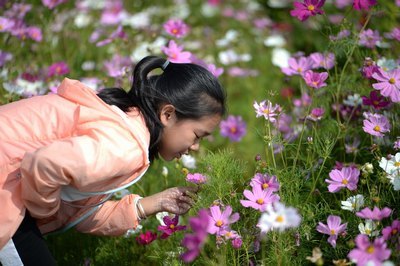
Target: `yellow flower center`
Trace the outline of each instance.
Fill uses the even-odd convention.
[[[380,132],[381,128],[380,130],[380,125],[379,127],[378,125],[374,127],[373,130],[379,132]]]
[[[228,232],[224,235],[228,238],[229,238],[233,235],[232,234],[230,231]]]
[[[389,81],[390,84],[395,84],[395,79],[394,78],[390,78]]]
[[[264,202],[264,200],[260,198],[261,199],[257,199],[256,202],[260,205],[262,205]]]
[[[373,105],[378,105],[379,103],[379,101],[375,100],[374,102],[373,100]]]
[[[313,11],[315,9],[314,5],[308,5],[308,7],[307,7],[309,11]]]
[[[280,216],[277,216],[275,220],[276,220],[276,222],[282,223],[284,221],[284,217],[282,215],[278,215]]]
[[[177,30],[176,28],[172,30],[173,35],[174,34],[177,34],[178,32],[178,28]]]
[[[368,236],[369,235],[371,234],[371,230],[367,229],[366,228],[365,232]]]
[[[392,229],[391,234],[393,235],[397,234],[398,230],[396,229]]]
[[[302,68],[298,67],[300,68],[297,68],[297,72],[301,73],[302,72]]]
[[[266,189],[270,186],[266,183],[263,183],[262,186],[263,189]]]
[[[374,247],[373,246],[369,246],[366,251],[368,252],[366,253],[372,254],[374,251]]]
[[[331,229],[330,232],[331,235],[335,235],[335,233],[336,233],[334,229]]]
[[[237,132],[237,128],[235,127],[231,127],[230,129],[231,133],[236,133]]]
[[[342,182],[342,184],[347,185],[348,184],[348,180],[347,179],[343,179]]]
[[[174,229],[175,227],[174,223],[173,225],[172,223],[169,227],[171,228],[169,229]]]
[[[0,30],[4,29],[3,28],[2,24],[1,26],[0,24]]]
[[[312,84],[316,86],[318,83],[315,81],[313,81]]]
[[[263,112],[264,113],[268,115],[270,113],[269,109],[264,109]]]
[[[400,162],[395,162],[394,165],[396,167],[400,167]]]
[[[221,227],[223,225],[223,221],[219,220],[214,224],[218,227]]]

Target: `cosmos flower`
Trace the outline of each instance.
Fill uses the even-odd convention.
[[[340,170],[334,168],[329,174],[330,179],[325,179],[325,182],[329,183],[328,188],[329,192],[330,192],[334,193],[339,191],[343,188],[347,188],[352,191],[356,189],[359,178],[360,172],[357,168],[348,167],[344,167]]]
[[[224,208],[226,209],[221,212],[220,206],[216,205],[213,206],[208,209],[210,210],[208,227],[207,232],[211,234],[220,234],[224,231],[228,229],[230,225],[231,224],[235,222],[240,219],[239,213],[236,213],[232,214],[232,208],[231,206],[227,206]]]
[[[301,217],[298,213],[297,209],[291,207],[287,207],[283,204],[279,202],[275,202],[268,205],[265,212],[263,212],[257,224],[260,229],[262,234],[273,230],[282,231],[286,230],[288,228],[298,227],[301,221]]]
[[[389,132],[391,127],[388,120],[385,116],[378,114],[371,114],[367,116],[369,117],[368,118],[363,120],[363,130],[367,133],[371,135],[379,137],[383,137],[386,132]]]
[[[269,100],[265,100],[259,103],[255,102],[254,102],[253,106],[255,109],[256,113],[256,117],[264,116],[265,119],[273,123],[276,121],[276,117],[279,113],[281,111],[281,107],[277,104],[274,106],[272,106],[272,104]]]
[[[310,87],[317,89],[319,89],[326,86],[325,80],[328,78],[328,73],[326,72],[317,73],[319,72],[314,72],[311,70],[309,70],[304,73],[303,78],[307,85]]]
[[[344,210],[348,210],[353,212],[355,211],[359,211],[360,208],[364,206],[364,196],[360,194],[358,194],[355,196],[348,197],[346,201],[341,201],[342,209]]]
[[[304,3],[296,1],[294,3],[294,7],[295,9],[290,11],[290,15],[294,17],[297,17],[300,21],[304,21],[310,17],[310,16],[314,16],[318,14],[324,14],[324,11],[320,8],[324,5],[325,1],[326,0],[304,0]]]
[[[174,40],[170,40],[168,46],[165,46],[161,48],[165,55],[167,55],[170,62],[177,63],[189,63],[191,62],[190,57],[191,57],[191,53],[186,51],[183,51],[183,46],[178,46]]]
[[[382,262],[390,257],[391,253],[390,249],[388,249],[384,239],[382,238],[377,238],[372,242],[370,242],[369,237],[363,234],[361,234],[356,237],[355,242],[357,247],[349,252],[348,258],[359,265],[368,265],[368,262],[370,262],[374,265],[381,265]]]
[[[228,137],[232,142],[236,142],[241,141],[242,137],[246,135],[246,123],[243,121],[241,116],[237,116],[229,115],[226,120],[222,120],[220,123],[220,132],[221,136],[226,137]]]
[[[317,231],[324,234],[328,234],[329,236],[328,241],[335,249],[336,245],[336,242],[338,235],[345,231],[347,227],[347,223],[341,224],[341,218],[338,216],[333,215],[329,215],[327,220],[327,224],[324,224],[320,222],[319,223],[317,227]]]
[[[174,218],[170,219],[172,218],[168,215],[167,215],[163,217],[163,221],[165,225],[160,225],[158,226],[158,230],[162,232],[161,239],[163,239],[167,238],[171,235],[177,231],[184,230],[186,229],[186,226],[180,225],[178,225],[179,219],[179,215],[175,215]]]
[[[274,202],[279,201],[280,198],[279,195],[274,194],[272,190],[263,190],[261,186],[254,186],[253,188],[252,186],[252,191],[248,190],[244,190],[243,195],[249,200],[240,200],[240,203],[245,207],[251,207],[262,212],[266,210],[267,206]]]
[[[390,208],[386,207],[385,207],[381,210],[377,207],[375,206],[372,211],[371,209],[367,207],[360,211],[356,213],[357,216],[361,218],[368,219],[376,221],[380,221],[385,218],[389,217],[392,211]]]
[[[166,32],[172,36],[176,37],[177,38],[181,38],[185,36],[189,31],[189,26],[186,24],[180,19],[171,19],[167,21],[163,26]]]
[[[400,102],[400,69],[395,69],[387,72],[381,69],[378,73],[373,73],[372,77],[379,82],[372,84],[372,87],[377,90],[379,90],[382,95],[386,97],[390,97],[391,101],[394,102]]]

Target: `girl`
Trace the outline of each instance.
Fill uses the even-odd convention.
[[[176,214],[185,214],[194,202],[191,196],[196,191],[191,187],[175,187],[144,198],[137,195],[128,195],[117,201],[106,201],[117,191],[133,184],[141,178],[149,166],[150,162],[159,156],[166,160],[172,160],[199,148],[199,139],[210,134],[216,128],[225,112],[225,93],[216,78],[203,67],[193,64],[176,64],[159,57],[150,56],[141,60],[136,66],[133,73],[133,85],[129,92],[117,88],[105,89],[97,94],[77,80],[64,79],[56,94],[35,97],[0,106],[0,201],[2,205],[0,216],[0,261],[5,265],[30,265],[55,265],[54,261],[41,235],[46,233],[65,230],[74,227],[81,232],[99,235],[123,235],[128,229],[135,229],[141,220],[158,212],[165,211]],[[162,74],[149,76],[149,72],[159,68],[163,69]]]

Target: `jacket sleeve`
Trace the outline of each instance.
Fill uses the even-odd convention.
[[[112,188],[113,178],[129,177],[144,165],[142,148],[133,139],[123,138],[118,130],[111,128],[104,130],[95,130],[82,136],[73,137],[63,140],[57,140],[50,144],[32,152],[27,152],[21,162],[21,179],[22,199],[25,205],[33,217],[41,219],[48,217],[56,213],[60,205],[60,198],[61,186],[68,185],[73,186],[79,190],[88,191],[103,191],[107,186],[108,190]]]
[[[119,236],[124,234],[130,229],[136,229],[139,223],[138,216],[136,212],[134,204],[134,199],[139,196],[132,194],[124,196],[121,200],[115,201],[107,201],[93,214],[78,224],[75,228],[79,231],[83,233],[88,233],[96,235]]]

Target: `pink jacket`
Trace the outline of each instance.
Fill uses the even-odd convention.
[[[138,224],[137,215],[133,205],[133,200],[138,195],[128,195],[118,201],[106,201],[112,193],[137,181],[149,167],[148,152],[150,136],[142,115],[134,108],[129,113],[125,113],[115,106],[111,106],[105,103],[88,87],[76,80],[64,79],[56,94],[39,96],[14,102],[0,107],[0,201],[1,205],[0,218],[0,249],[7,243],[19,226],[25,214],[26,208],[37,220],[41,233],[46,233],[65,227],[71,227],[77,222],[76,230],[99,235],[122,235],[129,229],[134,229]]]

